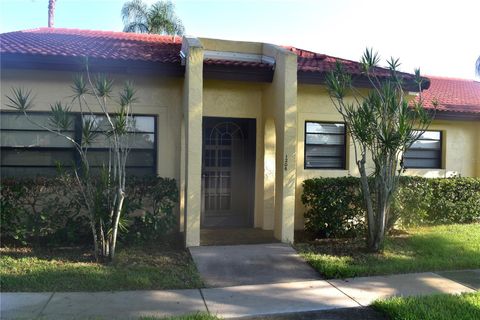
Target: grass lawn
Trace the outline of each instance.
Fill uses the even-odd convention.
[[[143,246],[123,248],[119,248],[115,262],[111,265],[105,265],[94,262],[91,251],[83,249],[39,249],[23,248],[19,249],[7,248],[0,248],[0,283],[2,292],[15,291],[99,291],[122,290],[199,288],[203,285],[193,262],[188,252],[175,244],[164,244],[160,246]]]
[[[468,225],[448,225],[410,229],[407,233],[389,237],[386,241],[384,252],[380,254],[367,253],[364,249],[364,239],[328,239],[296,244],[296,248],[305,259],[316,269],[327,278],[341,278],[359,276],[400,273],[476,268],[480,268],[480,224],[472,224]]]
[[[436,295],[420,297],[411,297],[403,298],[397,297],[374,302],[373,307],[385,313],[392,320],[476,320],[480,319],[480,292],[458,295]]]

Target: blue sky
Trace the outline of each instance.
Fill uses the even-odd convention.
[[[423,74],[475,79],[474,67],[476,59],[480,54],[479,28],[480,1],[472,0],[438,1],[422,0],[365,0],[361,1],[349,0],[255,0],[209,0],[174,0],[178,16],[183,20],[188,35],[237,40],[260,41],[288,45],[350,59],[358,60],[365,47],[374,47],[385,59],[391,56],[400,57],[403,71],[412,71],[414,67],[421,67]],[[124,0],[57,0],[55,27],[121,31],[123,26],[119,15]],[[48,0],[0,0],[0,31],[5,32],[46,26]]]

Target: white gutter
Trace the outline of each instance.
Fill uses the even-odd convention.
[[[246,53],[234,52],[220,51],[204,50],[204,59],[219,60],[227,60],[236,61],[251,62],[268,64],[273,66],[275,63],[275,59],[272,57],[260,54]]]
[[[246,53],[234,52],[220,51],[204,50],[204,60],[210,59],[211,60],[222,60],[237,61],[259,63],[263,63],[269,65],[271,65],[273,69],[275,65],[275,59],[272,57],[260,54]],[[186,54],[181,50],[180,55],[183,66],[185,63]]]

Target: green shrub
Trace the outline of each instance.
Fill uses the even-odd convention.
[[[429,216],[427,221],[432,224],[461,223],[480,222],[480,178],[452,178],[450,179],[433,179],[429,181],[432,192],[432,198],[430,204]]]
[[[480,178],[439,178],[401,177],[399,186],[391,210],[388,224],[390,227],[397,223],[405,227],[428,225],[480,222]],[[302,202],[306,206],[305,217],[305,230],[316,237],[333,237],[356,236],[362,233],[365,229],[365,212],[359,178],[353,177],[342,177],[340,178],[317,178],[304,181],[303,186]]]
[[[63,186],[59,178],[38,178],[20,180],[14,179],[6,179],[1,181],[0,207],[1,211],[1,232],[2,242],[10,243],[42,245],[49,244],[73,244],[78,239],[88,238],[88,229],[82,230],[87,226],[85,217],[80,214],[80,207],[77,201]]]
[[[52,178],[12,179],[2,179],[0,185],[0,228],[2,244],[11,245],[31,245],[48,246],[71,245],[90,245],[92,241],[91,231],[85,212],[81,207],[81,203],[75,197],[77,185],[71,177],[64,176]],[[147,178],[132,178],[128,180],[126,204],[122,222],[121,240],[125,242],[144,240],[151,240],[164,235],[173,230],[177,221],[173,209],[178,200],[178,191],[174,179],[151,177]]]
[[[1,234],[3,243],[43,245],[48,244],[75,244],[77,240],[88,238],[88,229],[84,230],[87,225],[86,220],[80,213],[80,207],[78,203],[63,186],[59,178],[39,178],[21,180],[13,179],[6,179],[2,180],[0,200],[1,218]]]
[[[426,225],[451,224],[452,223],[470,223],[480,221],[480,178],[438,178],[402,177],[399,190],[398,190],[393,208],[394,215],[397,216],[401,225],[406,227]]]
[[[127,193],[129,196],[126,207],[129,208],[130,213],[140,210],[141,214],[133,217],[133,221],[129,227],[127,232],[120,235],[121,240],[125,242],[144,242],[159,239],[175,229],[177,225],[177,217],[173,211],[174,207],[178,201],[178,190],[175,179],[156,177],[141,179],[133,179],[129,181]]]
[[[302,203],[306,205],[305,220],[305,230],[314,236],[323,238],[334,237],[357,236],[365,229],[364,218],[363,198],[361,192],[358,178],[350,177],[344,177],[342,178],[318,178],[306,180],[303,183]]]
[[[432,188],[430,186],[431,179],[416,177],[403,176],[400,181],[400,185],[395,196],[390,215],[392,220],[391,227],[398,221],[403,225],[401,226],[410,227],[429,224],[430,203],[432,202],[433,192]]]

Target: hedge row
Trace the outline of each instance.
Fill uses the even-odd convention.
[[[480,222],[480,178],[441,178],[401,177],[399,189],[396,194],[390,217],[389,225],[399,224],[404,227],[456,223],[465,223]],[[361,235],[365,229],[365,211],[359,178],[353,177],[343,177],[341,178],[319,178],[304,180],[303,187],[302,202],[306,206],[305,219],[305,230],[316,237],[347,237]]]
[[[0,228],[2,245],[32,245],[49,246],[72,245],[90,245],[92,241],[91,231],[85,210],[77,197],[76,186],[75,182],[66,180],[60,177],[52,178],[37,177],[30,179],[1,179],[0,184],[0,205],[1,223]],[[127,195],[122,223],[126,228],[119,236],[119,241],[128,242],[135,242],[155,239],[164,235],[169,232],[175,227],[177,221],[173,208],[178,200],[178,190],[174,179],[150,177],[148,178],[131,178],[127,185]]]

